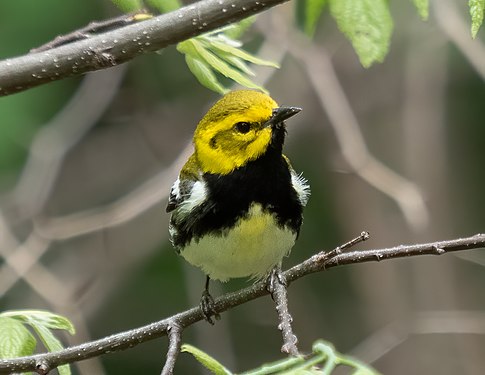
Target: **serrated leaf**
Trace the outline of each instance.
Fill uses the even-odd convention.
[[[388,51],[393,25],[392,19],[389,10],[389,6],[387,0],[329,0],[330,10],[331,14],[336,21],[339,28],[351,42],[363,66],[368,67],[377,62],[382,62]]]
[[[182,6],[181,2],[178,0],[145,0],[146,3],[152,7],[158,10],[162,13],[166,13],[178,9]]]
[[[43,325],[35,320],[31,320],[29,323],[35,331],[49,352],[54,352],[59,351],[63,349],[62,343],[58,340],[47,326]],[[71,373],[69,365],[62,365],[57,368],[60,375],[70,375]]]
[[[418,13],[422,20],[426,21],[428,19],[429,15],[429,0],[413,0],[413,2],[418,12]]]
[[[317,23],[326,4],[328,0],[305,0],[305,12],[304,29],[306,34],[311,37],[313,36],[316,29]]]
[[[52,313],[48,311],[42,310],[18,310],[12,311],[3,312],[0,316],[7,316],[16,319],[20,320],[26,323],[31,324],[32,321],[37,323],[50,329],[55,329],[64,330],[68,331],[71,335],[75,334],[75,328],[72,323],[66,318],[60,315]]]
[[[206,39],[202,39],[203,43],[212,50],[217,51],[221,51],[238,57],[244,60],[252,63],[257,65],[268,66],[276,68],[279,68],[279,65],[274,62],[267,60],[262,59],[255,56],[239,48],[235,47],[223,42],[211,39],[212,40]]]
[[[232,373],[216,360],[212,357],[206,353],[188,344],[183,344],[180,351],[189,353],[200,363],[207,369],[215,375],[232,375]]]
[[[142,0],[111,0],[113,4],[114,4],[122,11],[126,13],[134,12],[143,8],[143,4]]]
[[[0,316],[0,358],[11,358],[25,356],[33,354],[36,346],[36,341],[34,337],[22,323],[15,319],[8,317]]]
[[[476,36],[483,22],[485,6],[485,0],[469,0],[468,4],[469,6],[469,10],[471,18],[471,30],[472,38],[476,38]]]
[[[185,55],[185,58],[188,68],[201,84],[207,88],[218,93],[223,94],[227,93],[229,90],[221,85],[218,81],[214,73],[208,65],[204,62],[189,55]]]

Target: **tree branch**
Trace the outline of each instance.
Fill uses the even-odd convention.
[[[51,369],[63,364],[74,362],[129,348],[144,342],[166,335],[174,326],[174,321],[178,324],[177,329],[181,330],[205,318],[198,306],[193,308],[157,322],[80,345],[67,348],[58,352],[41,354],[25,357],[10,359],[0,359],[0,374],[5,374],[22,371],[34,371],[44,374]],[[412,245],[402,245],[390,248],[347,252],[340,252],[345,245],[330,252],[320,252],[301,263],[282,273],[288,284],[306,275],[342,265],[359,263],[422,255],[440,255],[451,252],[485,247],[485,234],[479,234],[467,238]],[[223,295],[215,300],[214,310],[220,313],[259,297],[268,294],[266,282],[259,282],[251,286],[241,290]],[[172,338],[170,345],[172,352],[176,352],[178,344],[176,338]]]
[[[172,375],[177,357],[180,352],[181,348],[181,340],[182,328],[177,321],[173,321],[169,326],[168,333],[169,340],[169,344],[167,353],[166,357],[166,361],[161,373],[161,375]]]
[[[249,0],[204,0],[168,13],[114,30],[60,46],[49,50],[0,61],[0,97],[25,90],[52,81],[83,74],[87,72],[106,68],[126,62],[142,54],[159,50],[168,46],[242,19],[263,11],[289,0],[267,0],[263,1]]]
[[[270,291],[274,301],[279,323],[277,328],[282,332],[283,340],[283,344],[281,348],[281,352],[296,356],[299,354],[297,346],[298,341],[297,336],[293,333],[292,324],[293,319],[289,312],[288,306],[287,289],[287,283],[282,274],[280,266],[278,266],[273,271],[271,278],[272,278]]]

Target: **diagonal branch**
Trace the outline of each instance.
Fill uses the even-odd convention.
[[[195,307],[160,321],[138,328],[116,334],[80,345],[67,348],[58,352],[41,354],[25,357],[10,359],[0,359],[0,374],[6,374],[14,372],[24,371],[47,371],[63,364],[70,363],[102,355],[111,352],[124,350],[139,344],[168,334],[169,330],[173,329],[173,325],[176,321],[181,330],[192,325],[197,322],[204,319],[203,315],[199,307]],[[390,248],[356,251],[342,253],[336,249],[330,253],[322,251],[301,263],[282,273],[288,284],[304,276],[330,268],[343,265],[422,255],[440,255],[451,252],[485,247],[485,234],[479,234],[470,237],[452,240],[421,244],[409,245],[402,245]],[[235,292],[226,294],[215,300],[214,310],[220,313],[259,297],[268,294],[266,282],[259,282],[251,286]],[[177,342],[172,339],[172,347],[176,349]]]
[[[0,97],[25,90],[42,84],[72,76],[80,75],[90,71],[103,69],[123,63],[143,54],[156,51],[176,43],[248,17],[289,0],[267,0],[263,1],[249,0],[203,0],[168,13],[140,22],[126,26],[81,40],[54,48],[49,50],[0,61]]]

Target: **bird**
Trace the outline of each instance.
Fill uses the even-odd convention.
[[[283,258],[289,254],[299,234],[303,218],[303,210],[310,196],[310,188],[306,179],[296,173],[283,151],[286,132],[286,120],[300,112],[302,108],[290,106],[279,106],[268,94],[251,90],[238,90],[229,92],[216,102],[203,117],[196,127],[193,139],[194,151],[182,168],[170,191],[166,212],[171,214],[169,225],[169,237],[174,248],[187,262],[201,269],[206,274],[206,281],[201,300],[201,306],[204,317],[212,324],[211,316],[218,316],[213,309],[214,301],[209,292],[209,280],[225,282],[233,278],[247,278],[258,281],[268,277],[273,269],[281,264]]]

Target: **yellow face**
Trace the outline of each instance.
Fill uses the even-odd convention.
[[[255,160],[265,152],[271,140],[272,130],[271,126],[264,126],[271,117],[274,109],[278,107],[276,102],[267,95],[255,91],[243,90],[229,93],[221,99],[213,106],[199,123],[194,135],[194,142],[197,158],[203,171],[207,173],[227,174],[250,161]]]

